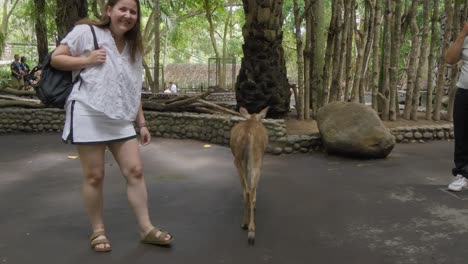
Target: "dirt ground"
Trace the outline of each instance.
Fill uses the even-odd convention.
[[[305,120],[299,121],[294,117],[290,117],[286,120],[288,135],[314,134],[319,132],[316,121],[314,120]],[[451,124],[453,122],[443,121],[437,121],[425,120],[422,115],[417,121],[407,120],[400,118],[396,121],[385,121],[384,123],[386,127],[390,128],[408,126],[436,125]]]

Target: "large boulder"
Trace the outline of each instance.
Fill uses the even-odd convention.
[[[361,158],[385,158],[392,150],[396,142],[394,137],[384,125],[375,111],[371,108],[362,104],[346,102],[333,102],[321,108],[317,115],[317,123],[325,148],[328,153],[332,153]]]

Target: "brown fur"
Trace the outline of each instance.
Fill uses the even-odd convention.
[[[268,133],[261,121],[266,115],[268,108],[263,109],[260,113],[250,115],[247,110],[241,107],[240,114],[247,119],[238,123],[231,129],[230,142],[231,150],[234,156],[234,163],[237,169],[243,189],[244,211],[243,221],[241,227],[245,229],[248,227],[248,239],[249,243],[255,242],[255,228],[254,211],[256,207],[256,190],[260,179],[264,153],[268,145]]]

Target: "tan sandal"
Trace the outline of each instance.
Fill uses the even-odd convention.
[[[171,234],[156,227],[155,227],[140,241],[143,243],[158,245],[168,245],[174,241],[174,237]],[[166,240],[168,234],[171,238]],[[157,236],[158,231],[159,232],[160,232],[159,236]]]
[[[91,247],[94,251],[99,252],[108,252],[112,250],[112,248],[108,239],[107,238],[97,239],[96,238],[100,236],[105,236],[105,234],[104,230],[98,230],[100,231],[96,231],[91,235],[90,239]],[[95,247],[98,245],[102,245],[103,244],[109,244],[109,247],[99,248]]]

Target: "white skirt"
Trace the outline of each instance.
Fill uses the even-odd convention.
[[[108,117],[102,112],[94,110],[89,106],[79,101],[74,100],[67,103],[66,108],[66,118],[62,136],[62,140],[66,143],[71,142],[71,144],[103,144],[118,141],[128,140],[136,137],[136,132],[131,121],[112,119]]]

